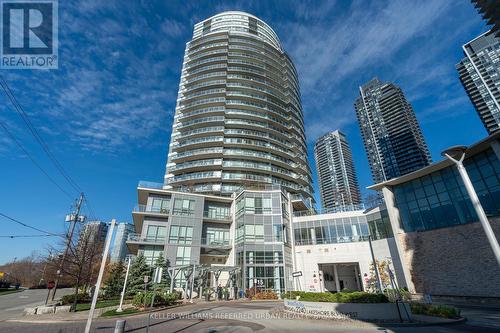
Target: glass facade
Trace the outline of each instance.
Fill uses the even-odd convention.
[[[293,223],[295,245],[306,245],[329,244],[368,241],[368,237],[371,233],[373,239],[381,239],[393,237],[393,235],[386,209],[376,212],[349,217],[327,218],[323,215],[318,215],[318,220],[312,221],[298,221]]]
[[[451,166],[403,184],[393,186],[393,190],[402,223],[402,227],[406,232],[430,230],[455,225],[470,223],[478,220],[461,178],[455,166]],[[500,216],[500,163],[493,150],[490,148],[485,151],[465,160],[464,164],[487,216]]]
[[[262,192],[254,192],[244,191],[236,200],[236,262],[241,268],[243,287],[250,294],[268,290],[280,293],[285,291],[288,281],[292,268],[291,260],[284,260],[287,256],[291,258],[291,245],[288,241],[288,235],[290,228],[288,205],[288,199],[282,191]]]

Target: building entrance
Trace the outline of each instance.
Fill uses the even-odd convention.
[[[331,292],[339,292],[345,289],[359,291],[363,290],[360,273],[359,264],[357,263],[330,263],[326,264],[318,264],[319,270],[323,272],[323,276],[324,290]]]

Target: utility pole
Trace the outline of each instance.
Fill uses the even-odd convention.
[[[72,217],[71,222],[70,230],[67,236],[66,246],[57,272],[57,276],[55,282],[55,284],[51,298],[51,301],[54,301],[55,296],[57,289],[59,279],[62,275],[62,271],[69,248],[71,245],[75,227],[80,217],[80,213],[81,207],[83,203],[84,195],[85,194],[81,193],[77,205],[76,210]]]

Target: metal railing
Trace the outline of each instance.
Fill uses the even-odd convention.
[[[138,187],[154,189],[163,189],[163,183],[154,182],[146,181],[141,181],[143,180],[139,181]]]
[[[231,247],[231,242],[230,240],[212,239],[202,238],[201,240],[201,244],[202,246],[215,247],[220,247],[224,248]]]
[[[147,212],[163,214],[168,215],[169,213],[169,208],[159,208],[151,206],[139,204],[134,207],[133,212]]]
[[[165,242],[165,237],[161,237],[155,236],[156,237],[148,236],[143,236],[140,234],[133,233],[129,234],[127,238],[127,242],[138,242],[145,243],[160,244],[164,244]]]
[[[232,219],[231,215],[219,213],[214,211],[204,211],[203,216],[203,217],[208,219],[223,220],[230,220]]]
[[[313,209],[301,211],[297,211],[292,214],[296,217],[305,216],[319,215],[324,214],[329,214],[341,212],[348,212],[361,210],[365,210],[365,208],[364,204],[354,204],[352,205],[347,205],[333,208],[316,210]]]

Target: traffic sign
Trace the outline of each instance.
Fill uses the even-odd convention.
[[[302,271],[298,271],[296,272],[292,272],[292,277],[298,277],[302,276]]]
[[[55,282],[53,281],[49,281],[47,284],[47,289],[53,289],[55,286]]]

